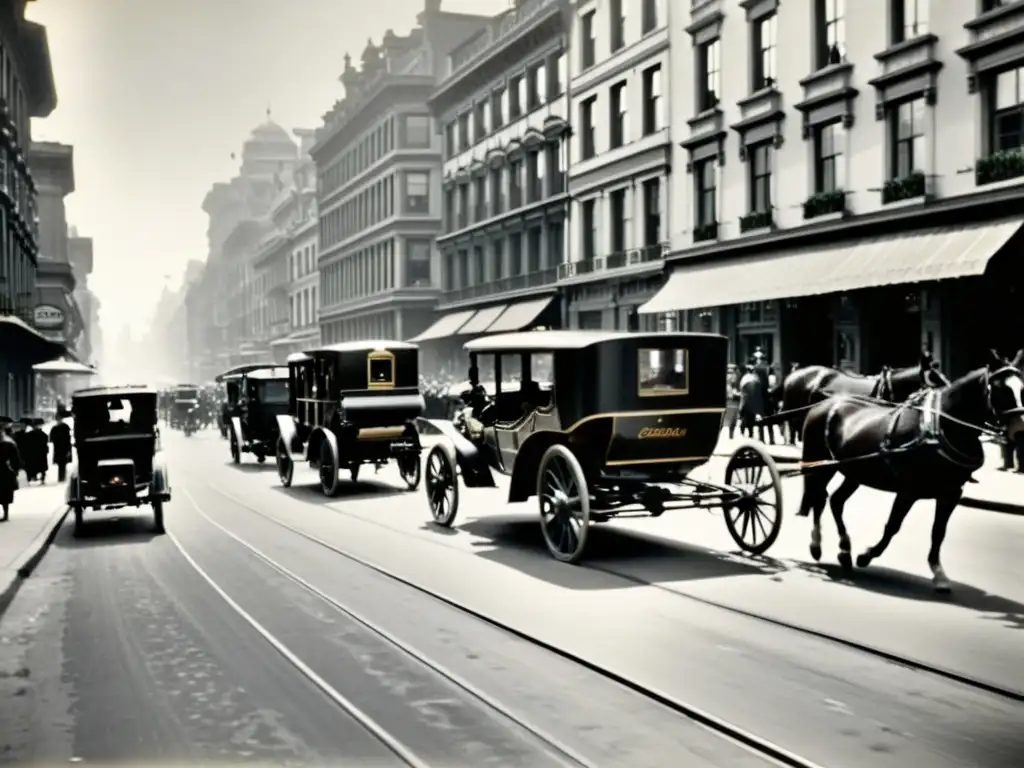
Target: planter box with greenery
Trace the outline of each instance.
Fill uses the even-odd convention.
[[[1004,181],[1024,176],[1024,152],[1020,149],[998,151],[977,161],[975,172],[977,186]]]
[[[764,211],[762,212],[752,212],[743,216],[739,220],[741,233],[745,233],[749,231],[764,229],[773,226],[773,215],[771,211]]]
[[[926,194],[926,176],[920,172],[915,172],[905,177],[886,181],[882,189],[882,205],[922,197]]]
[[[694,230],[694,242],[697,243],[717,239],[718,235],[718,222],[710,222],[706,224],[696,226]]]
[[[818,193],[808,198],[803,205],[803,218],[808,220],[825,215],[845,212],[845,190],[834,190],[828,192]]]

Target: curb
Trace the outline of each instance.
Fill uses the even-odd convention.
[[[20,561],[14,569],[16,576],[7,587],[0,592],[0,618],[13,600],[24,581],[32,574],[56,538],[70,510],[65,504],[61,504],[52,514],[45,526],[29,545],[20,557]]]
[[[1024,516],[1024,504],[1018,504],[994,500],[973,498],[965,496],[961,498],[959,506],[1008,514],[1013,515]]]

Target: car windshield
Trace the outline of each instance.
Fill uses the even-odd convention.
[[[260,402],[267,404],[287,404],[289,401],[289,392],[287,382],[282,380],[269,380],[260,382],[257,389],[257,395]]]
[[[134,407],[129,397],[114,397],[105,398],[99,397],[81,400],[75,404],[75,432],[80,437],[92,437],[133,432],[147,432],[151,426],[147,423],[146,411],[145,407]],[[148,421],[152,421],[151,415]]]

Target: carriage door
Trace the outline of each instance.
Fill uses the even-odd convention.
[[[520,442],[519,429],[522,425],[522,414],[518,392],[522,377],[522,355],[502,355],[496,362],[496,386],[495,407],[497,411],[497,418],[495,422],[495,430],[498,458],[504,471],[511,471]]]

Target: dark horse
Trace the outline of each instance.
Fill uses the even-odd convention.
[[[948,386],[950,382],[942,373],[930,353],[926,351],[922,355],[918,366],[895,369],[885,368],[878,374],[870,376],[861,376],[847,373],[837,369],[816,365],[800,368],[787,375],[781,388],[781,411],[765,419],[763,423],[787,422],[794,435],[799,435],[811,406],[834,395],[847,395],[856,399],[902,402],[923,388]]]
[[[883,554],[914,504],[921,499],[935,499],[936,506],[928,561],[936,590],[948,593],[951,584],[941,565],[940,552],[951,515],[959,503],[965,485],[985,461],[980,436],[996,427],[1010,441],[1024,440],[1024,349],[1010,362],[993,351],[989,364],[941,388],[922,390],[905,402],[895,405],[838,397],[816,404],[806,416],[801,467],[805,472],[803,497],[798,517],[813,512],[811,555],[817,561],[821,555],[820,518],[828,500],[839,536],[839,563],[846,569],[852,569],[851,544],[843,519],[843,506],[861,485],[897,494],[881,539],[856,558],[857,567],[864,567]],[[829,500],[828,484],[838,471],[844,479]]]

